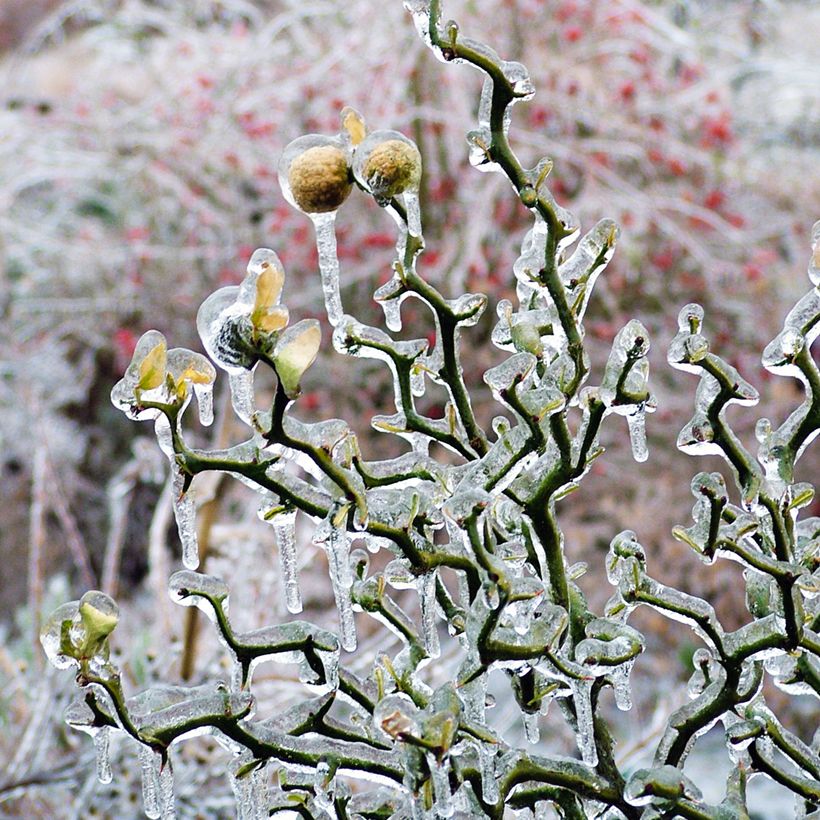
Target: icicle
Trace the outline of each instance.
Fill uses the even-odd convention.
[[[264,776],[264,766],[261,766],[238,777],[236,771],[230,774],[231,785],[235,797],[237,810],[237,820],[262,820],[269,816],[267,803],[268,801],[266,784]],[[251,761],[250,755],[245,754],[240,759],[237,765],[237,771]]]
[[[808,268],[808,274],[812,284],[816,287],[820,287],[820,220],[814,224],[811,232],[812,252]]]
[[[160,816],[161,820],[173,820],[175,817],[174,792],[173,773],[170,757],[167,757],[159,772],[159,794]],[[161,756],[158,756],[161,764]]]
[[[155,432],[159,448],[169,459],[175,459],[175,454],[173,444],[173,436],[171,427],[167,417],[164,415],[159,415],[155,421]]]
[[[253,385],[254,378],[252,370],[243,370],[239,371],[230,371],[229,376],[229,384],[233,409],[237,416],[249,426],[253,426],[253,419],[255,412],[254,390]]]
[[[447,818],[453,816],[454,810],[449,774],[449,765],[445,762],[439,762],[432,753],[427,753],[426,757],[431,774],[434,796],[434,811],[438,817]]]
[[[536,744],[540,741],[539,713],[523,713],[522,717],[525,735],[529,743]]]
[[[486,802],[493,803],[497,802],[499,798],[498,784],[495,765],[497,752],[496,746],[491,744],[481,742],[478,747],[481,772],[481,786],[484,799]]]
[[[334,328],[338,325],[343,315],[343,310],[339,287],[340,272],[337,251],[335,231],[335,211],[309,214],[315,229],[321,279],[326,310],[329,322]]]
[[[571,680],[570,685],[573,692],[573,698],[576,714],[576,738],[583,762],[591,766],[596,766],[598,761],[594,737],[593,714],[592,715],[591,696],[592,680]]]
[[[321,809],[330,817],[335,816],[335,811],[333,803],[333,794],[335,787],[335,776],[331,775],[330,766],[326,761],[322,760],[316,766],[314,785],[315,803]]]
[[[340,634],[342,647],[348,651],[355,651],[357,643],[354,618],[351,599],[352,576],[349,565],[350,544],[346,532],[327,520],[314,537],[314,541],[324,548],[328,557],[329,572],[340,620]]]
[[[546,801],[539,801],[535,803],[534,814],[534,820],[550,820],[553,816],[550,807],[550,803]]]
[[[486,719],[485,711],[486,707],[487,689],[486,675],[482,674],[470,682],[459,689],[459,693],[464,706],[466,716],[470,720],[484,725]]]
[[[628,661],[612,669],[609,676],[613,686],[616,705],[621,711],[629,711],[632,707],[632,699],[629,678],[634,661]]]
[[[161,756],[148,746],[140,744],[139,753],[142,775],[142,785],[144,812],[147,817],[153,820],[160,817],[160,804],[159,767],[161,763]]]
[[[430,820],[431,816],[424,804],[424,796],[416,792],[411,792],[409,796],[410,812],[411,820]]]
[[[422,623],[422,631],[428,655],[432,658],[438,658],[440,654],[440,646],[436,620],[436,574],[434,570],[426,573],[418,579],[417,585]]]
[[[286,606],[289,612],[295,614],[302,611],[302,603],[298,581],[298,570],[295,533],[296,509],[277,514],[272,521],[284,584]]]
[[[648,451],[645,428],[645,413],[642,407],[637,409],[626,417],[633,457],[636,462],[643,462],[647,460],[648,456]]]
[[[110,743],[110,727],[105,726],[100,728],[92,734],[96,757],[96,767],[97,777],[100,783],[107,784],[111,782],[112,778],[112,774],[109,749]]]
[[[403,196],[407,217],[407,229],[409,234],[415,237],[420,237],[422,233],[421,217],[418,193],[415,191],[405,191]]]
[[[388,329],[394,332],[398,332],[402,329],[401,310],[402,297],[394,297],[396,298],[387,299],[380,301],[385,317],[385,323]]]
[[[214,417],[213,404],[213,383],[206,384],[194,383],[193,388],[197,399],[200,423],[204,426],[211,426]]]
[[[194,570],[199,566],[199,553],[196,529],[196,506],[190,490],[183,491],[185,478],[182,472],[174,466],[173,471],[173,507],[178,530],[182,546],[182,560],[185,567]]]

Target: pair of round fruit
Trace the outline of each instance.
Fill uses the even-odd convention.
[[[354,179],[382,205],[386,205],[390,199],[406,192],[418,191],[421,174],[421,157],[415,144],[397,131],[375,131],[367,136],[351,151],[349,143],[342,138],[317,135],[306,135],[291,142],[284,152],[279,168],[280,183],[286,198],[292,205],[307,214],[319,214],[332,212],[339,208],[350,193]]]

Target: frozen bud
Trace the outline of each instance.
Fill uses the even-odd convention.
[[[350,193],[352,184],[347,150],[340,139],[315,135],[308,135],[291,142],[285,150],[279,168],[279,181],[286,199],[295,207],[307,214],[329,213],[338,209]]]
[[[389,739],[400,739],[409,735],[417,735],[419,731],[419,710],[408,696],[404,694],[398,693],[389,695],[381,700],[374,709],[373,716],[374,726]]]
[[[367,134],[366,125],[364,119],[359,112],[349,106],[345,106],[341,111],[340,116],[343,130],[354,147],[359,145],[365,138]]]
[[[287,308],[278,304],[285,278],[285,272],[277,256],[271,252],[269,257],[258,261],[259,271],[255,281],[255,290],[254,301],[250,317],[254,329],[263,333],[269,333],[278,331],[284,328],[288,323],[289,315]],[[249,267],[249,272],[254,262],[253,258]],[[261,252],[257,251],[254,258]]]
[[[298,395],[300,379],[313,362],[318,354],[321,340],[321,331],[318,321],[310,319],[301,321],[283,332],[278,341],[273,356],[277,373],[285,393],[292,398]]]
[[[42,629],[40,636],[40,641],[50,663],[58,669],[63,669],[80,666],[76,657],[77,652],[70,638],[70,630],[78,615],[79,609],[79,601],[72,601],[57,608],[49,617]]]
[[[397,131],[377,131],[369,135],[357,148],[354,166],[354,173],[359,183],[381,203],[385,203],[394,197],[406,192],[414,192],[418,190],[422,167],[420,154],[415,144]]]
[[[150,336],[150,346],[138,366],[138,381],[135,389],[142,391],[147,391],[157,388],[163,384],[165,377],[167,346],[164,338],[155,339],[153,335],[156,332],[150,331],[142,336],[141,342]],[[135,349],[135,358],[138,351]]]
[[[119,611],[117,604],[112,598],[100,591],[88,591],[81,597],[79,604],[79,612],[88,641],[101,642],[112,632],[118,623]]]
[[[216,377],[216,371],[212,363],[206,358],[200,354],[183,348],[174,348],[167,353],[167,371],[173,382],[176,398],[184,398],[187,394],[189,384],[200,388],[212,385]]]
[[[111,393],[112,403],[132,419],[155,418],[158,413],[155,409],[143,411],[138,407],[142,401],[168,403],[170,399],[166,389],[167,385],[167,361],[168,353],[166,340],[163,334],[155,330],[151,330],[142,335],[136,345],[132,359],[122,379],[116,384]]]

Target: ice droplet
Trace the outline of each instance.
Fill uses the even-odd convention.
[[[100,728],[92,734],[96,758],[96,769],[97,777],[100,783],[107,784],[112,781],[112,774],[109,749],[110,745],[110,727],[106,726]]]
[[[178,469],[173,466],[173,508],[182,547],[182,560],[185,567],[194,571],[199,564],[199,552],[196,529],[196,506],[190,488],[184,492],[185,475]]]
[[[385,323],[388,329],[394,332],[398,332],[402,329],[401,310],[401,304],[404,298],[401,296],[384,300],[380,302],[385,316]]]
[[[343,310],[340,293],[340,272],[337,251],[335,228],[335,211],[330,212],[310,214],[315,230],[322,288],[328,320],[333,327],[337,327],[343,316]]]
[[[422,630],[428,655],[432,658],[438,658],[440,654],[440,646],[436,620],[436,571],[423,574],[418,580],[417,584],[422,624]]]
[[[275,539],[279,553],[280,564],[284,582],[286,605],[289,612],[295,614],[302,611],[302,603],[298,580],[298,569],[295,534],[296,510],[287,510],[276,515],[271,522],[273,526]]]

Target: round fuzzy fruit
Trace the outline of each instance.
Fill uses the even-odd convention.
[[[310,147],[294,158],[289,167],[287,178],[292,197],[298,208],[307,213],[324,213],[336,210],[344,201],[350,192],[352,186],[347,158],[344,151],[337,146],[328,144]]]
[[[418,190],[421,174],[421,156],[416,146],[408,141],[397,139],[389,139],[377,144],[369,153],[362,167],[362,176],[373,195],[380,199],[389,199],[409,190]]]

